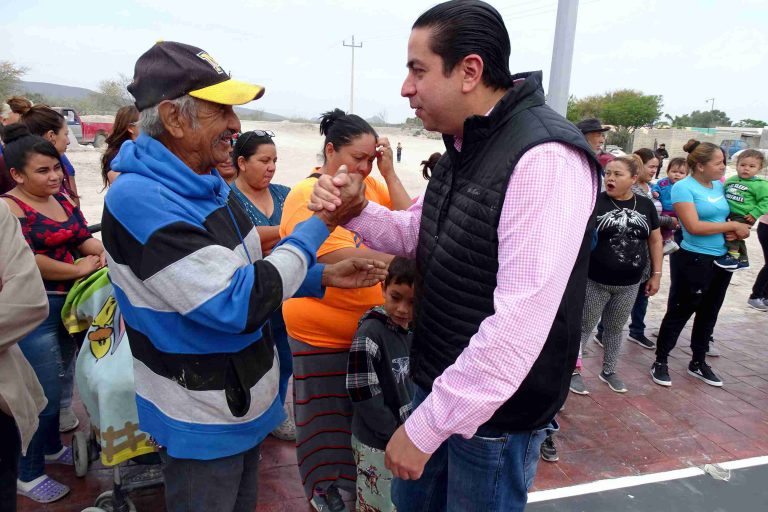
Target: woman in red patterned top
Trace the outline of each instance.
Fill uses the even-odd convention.
[[[76,279],[86,276],[105,265],[105,255],[103,245],[89,234],[86,223],[79,209],[69,197],[59,192],[64,175],[59,153],[53,144],[39,136],[31,135],[25,126],[18,124],[6,127],[4,156],[11,176],[17,186],[2,197],[20,221],[23,233],[34,254],[48,294],[49,317],[18,344],[33,368],[44,390],[48,404],[39,417],[39,427],[30,444],[26,455],[20,459],[17,487],[18,493],[42,503],[54,501],[69,493],[69,488],[45,475],[45,464],[72,464],[71,449],[62,445],[59,435],[59,413],[62,390],[62,379],[74,356],[75,346],[61,323],[61,312],[67,292]],[[75,254],[83,257],[75,262]]]

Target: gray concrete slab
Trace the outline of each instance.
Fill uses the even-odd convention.
[[[708,475],[704,475],[613,490],[529,504],[525,512],[716,512],[768,512],[768,464],[730,471],[732,476],[729,481],[716,480]]]

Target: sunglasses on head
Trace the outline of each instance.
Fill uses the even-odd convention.
[[[242,139],[245,145],[251,137],[264,137],[271,138],[275,137],[275,133],[270,130],[251,130],[251,131],[239,133],[232,137],[231,142],[232,146],[234,147],[238,140]]]

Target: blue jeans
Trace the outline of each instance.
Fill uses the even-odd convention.
[[[507,434],[482,426],[470,440],[458,435],[453,435],[441,445],[426,464],[424,472],[419,480],[409,481],[394,479],[392,486],[393,501],[399,512],[466,512],[523,511],[527,502],[527,492],[534,479],[540,454],[540,447],[547,434],[547,428],[524,433]],[[419,386],[414,386],[414,409],[427,397],[426,393]],[[549,428],[557,429],[555,423]]]
[[[75,357],[71,357],[69,366],[65,367],[64,375],[62,378],[62,388],[60,404],[60,409],[70,408],[73,400],[76,359]],[[64,356],[62,360],[66,359]],[[62,352],[64,352],[63,348]]]
[[[31,365],[43,389],[48,403],[39,416],[39,426],[30,443],[26,455],[21,457],[19,464],[19,479],[28,482],[44,475],[44,455],[57,453],[62,447],[59,431],[59,413],[63,379],[74,355],[74,343],[62,324],[61,313],[65,299],[64,295],[49,295],[49,315],[38,327],[19,342],[19,347]]]

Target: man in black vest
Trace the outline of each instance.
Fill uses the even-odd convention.
[[[415,22],[408,44],[408,73],[401,91],[427,129],[443,133],[446,151],[433,172],[426,193],[407,211],[393,212],[369,202],[360,215],[345,226],[361,235],[370,248],[417,259],[420,276],[417,292],[411,371],[415,385],[413,414],[391,437],[385,458],[394,475],[393,500],[399,511],[523,511],[539,457],[539,447],[565,399],[578,352],[592,225],[592,212],[598,187],[599,165],[580,131],[544,104],[541,72],[509,74],[510,41],[502,19],[497,10],[479,0],[443,2],[427,11]],[[344,174],[318,180],[310,208],[331,210],[341,203],[338,194],[360,193],[360,177]]]

